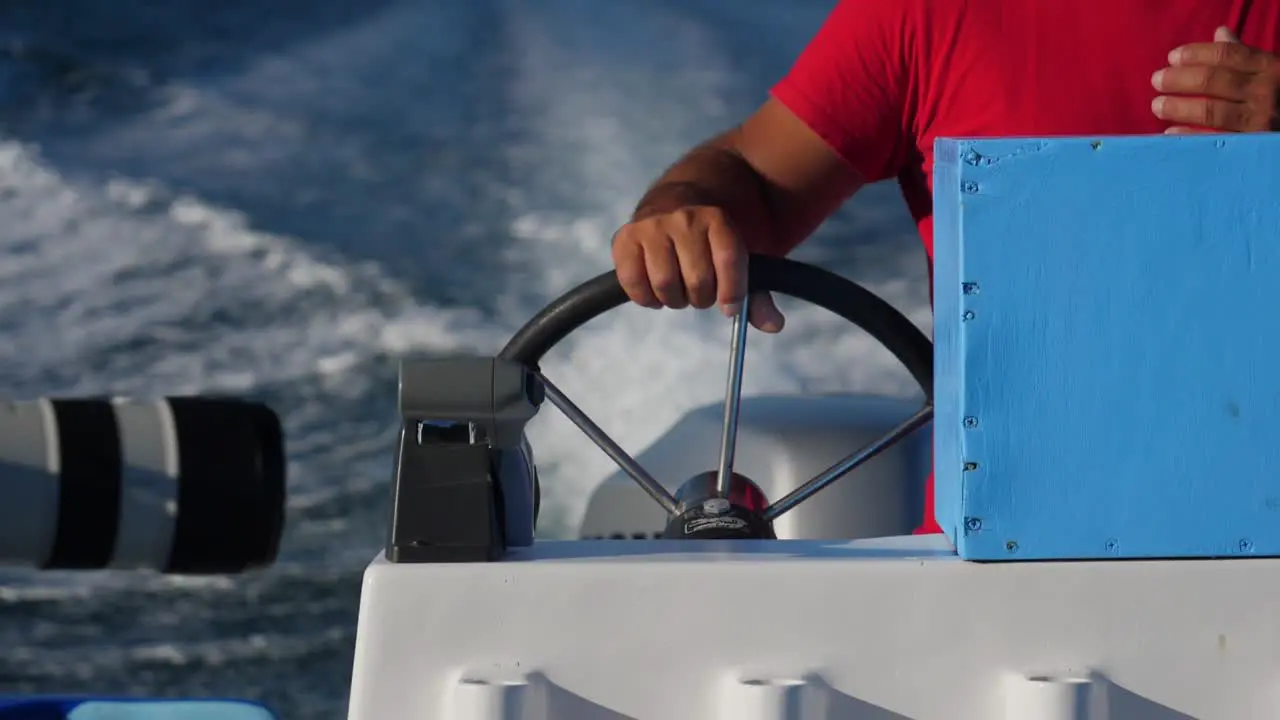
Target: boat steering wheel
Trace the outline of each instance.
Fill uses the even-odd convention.
[[[539,364],[545,354],[572,332],[598,316],[629,302],[615,272],[606,272],[567,292],[544,308],[514,335],[498,356],[524,365],[541,380],[546,397],[632,478],[670,515],[664,538],[689,539],[738,538],[775,538],[772,521],[933,419],[933,344],[914,324],[884,300],[854,282],[826,270],[789,259],[752,254],[748,264],[748,291],[782,293],[828,310],[869,333],[905,366],[926,395],[923,407],[886,434],[849,455],[770,505],[756,485],[733,469],[747,329],[746,305],[734,318],[718,470],[693,477],[673,496],[540,372]]]

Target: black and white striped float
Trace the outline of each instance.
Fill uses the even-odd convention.
[[[175,574],[237,573],[274,562],[284,524],[285,465],[283,436],[278,416],[263,404],[227,398],[176,397],[154,400],[104,399],[42,399],[0,403],[0,565],[34,566],[43,569],[152,569]]]

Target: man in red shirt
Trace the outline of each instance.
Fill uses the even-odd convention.
[[[1280,0],[842,0],[765,104],[739,126],[696,147],[665,172],[641,200],[632,219],[614,237],[613,256],[620,280],[633,302],[652,308],[720,307],[732,315],[745,294],[746,252],[786,255],[864,184],[896,177],[931,259],[933,142],[937,137],[1026,136],[1275,131],[1280,70]],[[779,332],[784,319],[767,295],[750,298],[750,322],[765,332]],[[933,518],[931,477],[922,532],[940,532]]]

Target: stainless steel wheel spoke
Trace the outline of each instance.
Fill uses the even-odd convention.
[[[763,519],[771,522],[848,473],[875,457],[901,439],[915,430],[923,426],[933,418],[934,409],[932,404],[928,404],[884,435],[832,465],[827,469],[769,506],[763,513]]]
[[[538,372],[537,376],[543,384],[547,399],[555,406],[595,444],[607,455],[669,514],[675,514],[677,510],[677,503],[674,497],[645,469],[613,440],[545,376]]]

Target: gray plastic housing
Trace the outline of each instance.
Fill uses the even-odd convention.
[[[454,562],[498,559],[506,547],[531,545],[536,522],[535,469],[524,431],[529,420],[535,416],[545,394],[538,378],[522,365],[493,357],[453,357],[402,360],[398,402],[403,425],[394,483],[394,494],[387,557],[394,562]]]
[[[520,446],[526,424],[537,413],[544,396],[542,385],[533,373],[520,364],[492,357],[455,357],[451,358],[405,360],[401,362],[399,388],[399,411],[404,421],[473,425],[474,442],[486,442],[495,449],[512,449]]]

